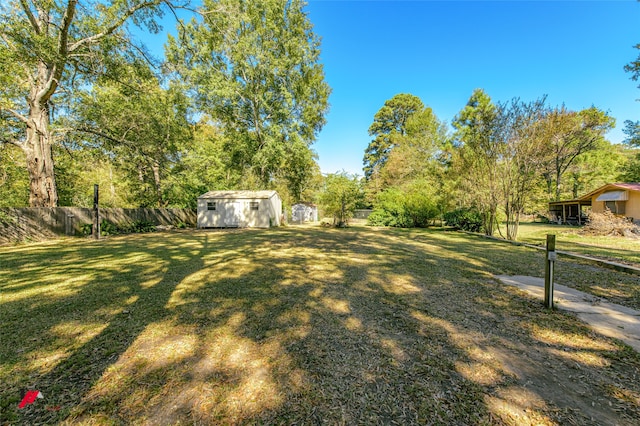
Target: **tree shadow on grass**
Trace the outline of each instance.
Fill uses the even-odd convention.
[[[30,254],[26,253],[22,264],[16,259],[11,260],[16,266],[16,277],[35,267],[40,269],[30,274],[53,288],[34,297],[12,298],[10,293],[31,290],[29,283],[11,287],[11,280],[6,284],[10,291],[2,295],[3,324],[14,330],[2,334],[3,352],[8,352],[4,368],[22,371],[23,375],[15,375],[9,386],[1,391],[11,404],[3,407],[3,421],[14,420],[29,423],[49,423],[63,418],[101,376],[105,369],[119,357],[148,325],[165,317],[166,313],[164,307],[176,286],[184,276],[201,267],[202,252],[211,249],[202,235],[195,246],[190,239],[173,239],[174,247],[166,247],[162,234],[113,238],[99,242],[86,242],[59,249],[55,247]],[[45,403],[35,404],[17,413],[16,408],[21,387],[36,387],[46,396]],[[50,409],[61,406],[60,411]]]
[[[622,374],[640,366],[637,355],[630,356],[610,341],[590,333],[580,322],[558,312],[548,312],[513,289],[501,289],[486,268],[497,258],[514,261],[519,255],[507,247],[492,256],[488,246],[444,239],[428,232],[409,233],[363,229],[327,230],[309,228],[231,233],[192,233],[196,246],[171,247],[171,240],[153,250],[168,267],[153,273],[161,280],[153,285],[136,287],[130,296],[138,299],[118,298],[112,307],[121,306],[129,312],[116,314],[107,326],[42,378],[49,384],[78,391],[56,416],[35,407],[26,419],[41,422],[66,418],[68,422],[173,423],[252,423],[447,424],[591,422],[614,419],[622,425],[638,413],[638,404],[621,398],[640,394],[639,386]],[[600,397],[595,406],[578,392]],[[148,282],[144,268],[130,273]],[[548,375],[569,376],[563,383],[549,379]],[[582,414],[565,411],[577,406],[584,410]],[[96,367],[89,367],[87,360],[95,358]]]

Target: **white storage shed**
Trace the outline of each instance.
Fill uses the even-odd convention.
[[[267,228],[271,226],[280,226],[282,211],[282,201],[276,191],[254,191],[241,190],[237,191],[210,191],[197,198],[197,228],[257,227],[262,228]]]
[[[292,212],[291,219],[292,223],[317,222],[318,220],[318,209],[315,204],[305,203],[299,203],[292,206]]]

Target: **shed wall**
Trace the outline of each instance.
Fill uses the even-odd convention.
[[[282,209],[279,197],[275,196],[268,199],[248,199],[244,198],[240,199],[231,198],[227,199],[216,199],[198,198],[197,216],[198,228],[252,227],[263,228],[267,228],[272,225],[276,226],[280,226],[279,216],[278,212]],[[212,202],[216,203],[216,210],[208,210],[207,203]],[[251,202],[258,202],[258,210],[251,210]]]

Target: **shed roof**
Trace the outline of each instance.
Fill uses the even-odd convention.
[[[268,199],[272,197],[278,193],[273,190],[249,191],[251,190],[226,190],[224,191],[210,191],[198,197],[198,199]]]
[[[640,183],[610,183],[612,184],[607,184],[600,187],[593,191],[579,198],[581,200],[585,199],[590,198],[594,195],[602,191],[623,190],[628,190],[640,192]]]

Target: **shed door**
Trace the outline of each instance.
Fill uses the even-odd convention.
[[[226,227],[235,227],[239,226],[240,220],[242,216],[242,203],[238,202],[234,202],[226,204],[225,209],[224,222]]]

